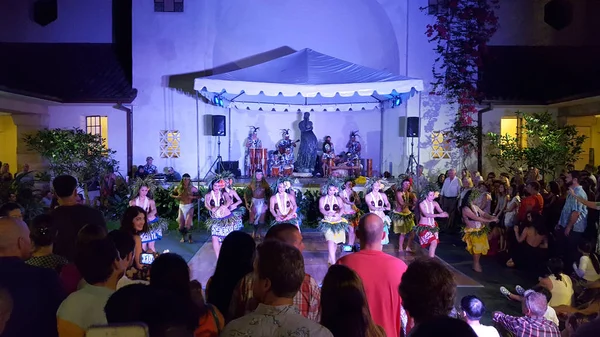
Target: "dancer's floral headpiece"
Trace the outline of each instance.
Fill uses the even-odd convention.
[[[144,179],[138,177],[134,182],[131,188],[131,198],[135,198],[139,195],[139,190],[144,186],[148,187],[149,191],[149,192],[152,196],[156,190],[157,186],[153,178],[147,177]]]
[[[427,198],[427,197],[430,192],[439,193],[439,187],[437,183],[433,183],[428,181],[426,185],[422,188],[421,192],[420,199],[424,199]]]
[[[330,177],[326,183],[321,186],[321,195],[327,195],[329,187],[335,187],[337,190],[336,195],[343,187],[343,182],[333,177]]]

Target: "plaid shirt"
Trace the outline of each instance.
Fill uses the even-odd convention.
[[[320,298],[321,292],[318,284],[314,278],[308,274],[306,274],[300,289],[293,300],[294,305],[299,311],[301,315],[313,321],[319,322],[320,318]],[[237,319],[255,310],[259,304],[253,297],[253,276],[250,272],[239,282],[232,295],[229,310],[229,320]]]
[[[528,317],[530,316],[517,317],[506,315],[502,313],[498,313],[494,320],[516,337],[561,337],[561,334],[557,326],[552,322],[542,317]]]

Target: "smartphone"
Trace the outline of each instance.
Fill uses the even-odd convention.
[[[142,323],[131,323],[127,324],[114,324],[103,326],[93,326],[88,329],[85,336],[88,337],[149,337],[148,327]]]
[[[154,254],[142,253],[140,258],[141,260],[141,264],[150,265],[153,263],[155,256],[154,258]]]

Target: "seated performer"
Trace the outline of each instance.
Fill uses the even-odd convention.
[[[274,219],[271,223],[271,226],[281,223],[290,223],[295,225],[300,229],[298,221],[298,216],[296,210],[297,206],[294,191],[288,192],[291,187],[291,182],[285,178],[280,178],[277,182],[277,191],[275,195],[271,196],[270,201],[270,211]]]
[[[349,222],[348,231],[348,246],[356,251],[358,247],[354,247],[355,245],[355,228],[358,227],[359,220],[363,213],[358,207],[360,206],[360,199],[357,192],[352,189],[355,185],[353,179],[347,179],[344,183],[343,189],[340,194],[343,204],[343,217]]]
[[[463,240],[467,245],[466,249],[473,257],[473,270],[477,272],[482,272],[480,261],[481,255],[486,255],[489,249],[489,244],[488,240],[489,228],[483,223],[498,222],[497,218],[490,215],[481,210],[474,202],[476,200],[480,197],[480,192],[471,190],[466,193],[461,205],[462,216],[465,224]]]
[[[366,193],[365,200],[371,213],[377,214],[384,222],[384,230],[385,236],[383,240],[382,239],[382,244],[386,244],[389,243],[389,228],[391,224],[391,219],[383,211],[389,211],[391,208],[390,204],[386,195],[383,191],[384,186],[382,180],[379,178],[374,178],[369,181],[365,187]]]
[[[417,203],[417,198],[415,194],[411,192],[411,183],[409,179],[406,178],[401,181],[400,188],[395,191],[395,207],[390,216],[393,226],[393,232],[399,235],[399,252],[404,252],[404,243],[405,235],[410,233],[406,248],[407,253],[412,251],[410,246],[414,238],[414,232],[411,231],[415,225],[415,218],[413,213]]]
[[[330,164],[334,161],[336,156],[335,153],[334,145],[331,141],[331,136],[326,136],[323,144],[322,155],[322,165],[323,173],[324,177],[329,177],[331,174],[332,168]]]
[[[210,217],[206,222],[206,226],[211,232],[213,248],[218,260],[221,243],[226,236],[232,232],[243,228],[242,219],[237,215],[231,212],[229,207],[232,203],[231,198],[225,191],[226,183],[222,177],[218,176],[213,179],[209,185],[209,191],[205,196],[205,207],[210,211]]]
[[[182,176],[182,179],[173,192],[172,197],[179,200],[179,212],[178,216],[179,230],[182,236],[180,242],[185,242],[186,233],[188,236],[188,242],[191,243],[193,242],[191,233],[189,233],[193,225],[194,207],[193,201],[199,198],[198,189],[191,184],[191,176],[187,173]]]
[[[243,201],[233,187],[234,181],[234,177],[232,173],[225,170],[220,176],[224,178],[225,184],[225,188],[224,190],[231,199],[231,203],[229,206],[229,210],[234,214],[235,214],[242,219],[246,212],[246,208],[244,206],[240,206]]]
[[[338,195],[339,189],[337,181],[333,180],[329,180],[326,184],[322,186],[321,191],[322,195],[319,200],[319,209],[324,218],[319,223],[318,229],[323,232],[328,246],[328,264],[331,265],[336,263],[336,245],[345,242],[345,232],[348,227],[348,221],[343,217],[342,198]]]
[[[253,238],[260,237],[260,226],[264,225],[268,207],[266,202],[271,194],[271,189],[263,174],[262,170],[258,169],[255,173],[245,192],[245,196],[246,208],[249,209],[249,222],[254,226]]]
[[[414,232],[419,236],[419,241],[422,247],[425,248],[429,247],[429,257],[434,257],[436,248],[439,242],[439,228],[435,218],[448,218],[448,213],[443,211],[439,205],[435,200],[437,192],[437,186],[429,185],[424,188],[425,199],[419,204],[420,214],[419,224],[414,228]]]
[[[132,195],[135,198],[129,201],[129,206],[138,206],[146,211],[149,231],[140,234],[142,245],[142,251],[149,253],[156,253],[155,242],[162,239],[163,230],[168,229],[168,224],[157,216],[157,210],[155,201],[148,196],[149,192],[151,193],[155,190],[156,186],[153,179],[147,179],[143,180],[138,178],[135,182],[132,188]]]

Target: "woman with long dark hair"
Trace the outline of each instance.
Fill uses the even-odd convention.
[[[149,270],[148,266],[141,263],[141,256],[143,252],[141,235],[150,231],[147,219],[147,214],[145,210],[138,206],[129,206],[126,210],[121,220],[121,227],[119,229],[133,235],[135,243],[133,262],[132,266],[126,272],[127,277],[134,280],[149,280]]]
[[[321,319],[320,324],[330,330],[334,337],[383,337],[386,335],[384,329],[374,323],[371,316],[362,282],[358,275],[348,267],[341,265],[332,265],[324,278],[321,293]]]
[[[208,281],[206,285],[206,301],[214,306],[222,313],[227,316],[229,310],[229,306],[234,289],[240,280],[247,274],[253,271],[253,265],[256,246],[254,239],[249,234],[239,231],[233,231],[223,241],[214,274]]]
[[[150,285],[158,289],[169,291],[176,297],[180,303],[185,303],[186,307],[186,317],[181,318],[183,322],[190,331],[194,331],[196,336],[203,336],[218,337],[224,325],[224,319],[219,310],[212,306],[205,303],[202,294],[202,288],[199,282],[195,281],[190,281],[190,271],[187,263],[181,256],[171,253],[167,253],[159,255],[152,264],[150,275]]]
[[[53,244],[57,233],[55,228],[52,225],[52,216],[47,214],[43,214],[35,217],[30,226],[30,237],[34,247],[33,248],[32,255],[26,262],[27,264],[44,268],[52,269],[60,273],[62,267],[70,263],[67,259],[59,255],[53,254]]]
[[[518,244],[511,248],[510,253],[511,258],[507,261],[506,265],[511,268],[516,267],[526,270],[535,270],[546,261],[548,254],[548,238],[546,234],[546,229],[543,223],[543,217],[535,212],[528,212],[526,216],[526,221],[522,223],[526,226],[521,231],[519,226],[514,226],[514,235]]]
[[[579,278],[587,282],[594,282],[600,280],[600,263],[598,255],[594,251],[594,247],[591,242],[587,241],[581,243],[578,248],[580,253],[582,254],[578,266],[575,262],[573,265],[573,268],[578,278]]]

